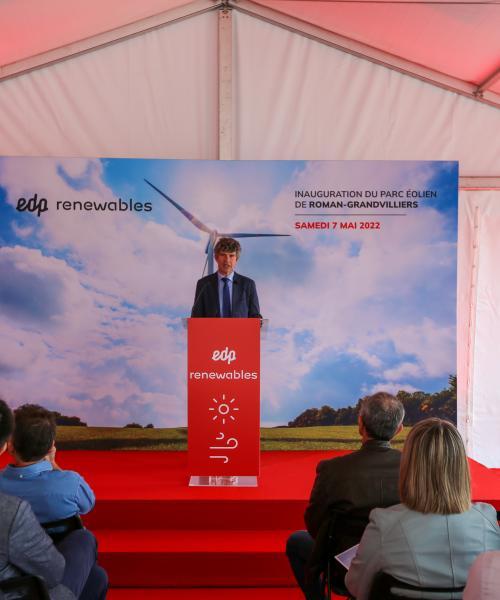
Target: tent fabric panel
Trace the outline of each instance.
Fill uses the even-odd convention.
[[[460,160],[461,175],[498,175],[500,160],[500,136],[488,136],[487,132],[500,131],[500,110],[469,99],[349,54],[255,18],[236,12],[234,16],[235,28],[235,83],[236,127],[235,158],[242,159],[359,159]]]
[[[353,3],[320,1],[254,0],[256,4],[265,6],[328,30],[463,80],[478,83],[498,66],[500,19],[500,6],[475,3],[391,3],[385,2],[369,3],[357,2]]]
[[[191,158],[217,158],[217,13],[211,12],[172,25],[163,27],[4,81],[0,83],[0,155],[85,156],[137,156]]]
[[[190,4],[192,0],[116,0],[88,0],[82,1],[54,0],[3,0],[0,7],[0,65],[12,63],[110,30],[179,6]]]
[[[499,436],[500,422],[500,388],[498,384],[498,341],[500,337],[500,313],[498,309],[500,294],[500,280],[497,275],[500,252],[500,191],[462,192],[459,250],[459,343],[465,344],[459,350],[460,365],[464,367],[464,355],[470,339],[468,372],[462,374],[462,384],[459,390],[459,424],[467,440],[468,455],[491,468],[500,468]],[[472,320],[468,334],[469,308],[468,302],[472,305]]]
[[[334,2],[318,0],[253,0],[252,4],[290,17],[299,23],[309,23],[401,58],[467,82],[478,84],[498,68],[500,16],[500,5],[479,1],[460,3],[444,0],[438,3],[418,3],[401,0],[396,3],[383,0],[376,2]],[[144,21],[172,13],[198,10],[202,2],[206,8],[215,8],[221,4],[220,0],[108,0],[104,3],[94,0],[68,2],[63,0],[3,0],[0,5],[0,66],[20,62],[101,36]],[[230,5],[238,9],[242,0],[230,0]],[[500,92],[497,85],[493,91]]]

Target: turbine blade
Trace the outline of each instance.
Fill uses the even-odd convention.
[[[175,207],[195,226],[202,231],[210,234],[214,231],[204,224],[193,215],[177,203],[158,188],[146,179],[144,177],[144,181],[151,187],[155,190]]]
[[[264,234],[254,233],[218,233],[218,237],[228,237],[237,238],[260,237],[288,237],[292,234],[268,234],[262,233]]]

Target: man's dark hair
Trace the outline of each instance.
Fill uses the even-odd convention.
[[[14,427],[14,419],[13,414],[11,410],[4,400],[0,399],[0,446],[3,446],[12,434]]]
[[[237,258],[239,258],[241,254],[241,246],[239,242],[235,239],[226,237],[221,237],[217,242],[214,248],[214,255],[216,256],[222,252],[229,253],[235,253]]]
[[[385,392],[378,392],[373,395],[363,398],[361,402],[360,413],[361,418],[367,432],[370,437],[377,440],[390,441],[394,436],[403,421],[405,412],[402,402],[394,396]]]
[[[30,404],[26,404],[21,406],[14,411],[15,421],[14,432],[12,440],[13,446],[16,453],[24,462],[30,462],[40,460],[46,456],[51,448],[55,440],[56,430],[56,424],[54,416],[50,411],[38,405]]]

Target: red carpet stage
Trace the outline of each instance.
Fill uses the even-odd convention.
[[[60,467],[79,471],[96,491],[97,506],[85,521],[99,538],[101,562],[108,572],[114,589],[110,594],[110,600],[152,599],[190,600],[195,597],[208,600],[232,598],[267,600],[300,600],[301,595],[294,585],[284,552],[286,539],[290,532],[303,527],[303,513],[313,480],[317,461],[345,452],[262,452],[260,484],[258,488],[188,488],[187,454],[183,452],[126,452],[60,451],[57,456]],[[489,502],[500,509],[500,474],[471,460],[474,499]],[[199,590],[187,588],[217,588]],[[2,465],[9,459],[2,457]]]

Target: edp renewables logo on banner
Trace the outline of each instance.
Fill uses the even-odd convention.
[[[140,202],[135,202],[130,198],[127,202],[119,198],[117,200],[100,202],[90,201],[79,201],[57,200],[55,203],[55,210],[72,211],[95,211],[99,212],[108,211],[114,212],[135,211],[140,212],[144,210],[146,212],[151,212],[153,203],[147,202],[143,204]],[[36,193],[28,199],[22,197],[17,200],[16,211],[22,212],[27,211],[34,214],[38,217],[43,213],[49,211],[49,204],[47,199],[42,197],[38,198],[38,194]]]
[[[310,407],[353,407],[361,397],[376,390],[435,393],[448,386],[448,377],[456,373],[455,330],[458,163],[454,162],[368,161],[209,161],[0,157],[0,390],[9,402],[37,402],[63,414],[75,415],[91,425],[120,426],[134,422],[168,428],[186,425],[186,334],[180,319],[190,314],[196,282],[208,265],[206,251],[221,232],[265,235],[240,239],[244,250],[235,270],[256,280],[263,317],[269,318],[269,328],[261,347],[261,423],[282,426]],[[237,379],[236,360],[225,369]]]

